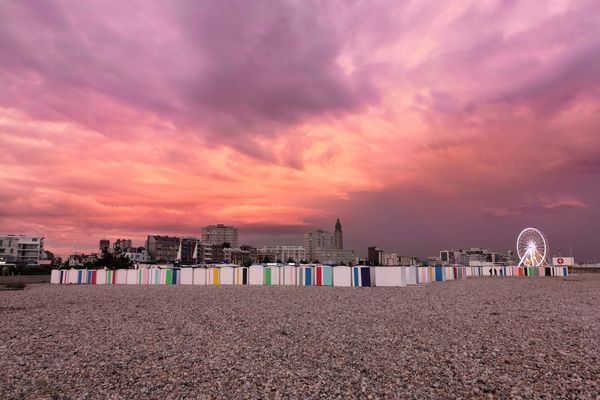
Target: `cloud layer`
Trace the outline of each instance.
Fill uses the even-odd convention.
[[[42,233],[57,252],[91,249],[100,237],[132,237],[141,243],[147,233],[198,234],[202,225],[221,222],[239,224],[243,241],[254,243],[300,243],[302,231],[316,226],[328,228],[339,215],[345,228],[345,242],[362,252],[373,243],[391,251],[420,255],[434,254],[444,247],[483,246],[507,250],[522,227],[535,224],[547,233],[555,253],[571,245],[581,259],[598,256],[594,230],[600,221],[600,52],[600,7],[596,1],[552,1],[542,8],[533,1],[463,1],[441,6],[437,1],[393,2],[330,1],[230,2],[211,1],[74,3],[70,2],[4,2],[0,7],[0,178],[0,230]]]

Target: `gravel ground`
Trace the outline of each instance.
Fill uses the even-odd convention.
[[[103,399],[252,398],[509,398],[600,398],[600,275],[581,275],[568,278],[479,278],[406,288],[234,287],[170,286],[78,286],[32,285],[19,292],[0,292],[0,398],[99,398]]]

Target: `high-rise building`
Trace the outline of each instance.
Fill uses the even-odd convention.
[[[307,232],[304,236],[304,246],[308,260],[310,261],[319,260],[316,254],[322,250],[333,250],[335,246],[334,234],[332,232],[319,229]]]
[[[334,236],[335,244],[335,249],[340,250],[344,249],[343,248],[343,234],[341,224],[338,217],[335,226]]]
[[[101,253],[105,253],[109,252],[110,248],[110,240],[106,239],[101,239],[99,242],[99,252]]]
[[[331,263],[335,264],[339,263],[352,264],[356,263],[356,257],[353,250],[343,250],[343,238],[341,225],[338,218],[335,227],[335,232],[326,231],[319,229],[307,232],[304,236],[304,244],[307,260],[311,262]]]
[[[39,236],[21,235],[8,234],[6,235],[0,235],[0,261],[8,263],[13,263],[22,265],[39,264],[41,260],[45,259],[46,254],[44,250],[43,237]]]
[[[225,243],[229,244],[230,247],[234,248],[238,248],[238,229],[233,226],[229,226],[222,224],[215,225],[210,225],[202,228],[202,241],[208,243],[215,245],[222,245]]]

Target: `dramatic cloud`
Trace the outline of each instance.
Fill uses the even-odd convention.
[[[576,255],[587,259],[597,255],[593,228],[600,223],[600,76],[600,7],[596,1],[553,1],[543,5],[532,1],[386,2],[338,1],[248,2],[197,1],[125,2],[9,1],[0,5],[0,230],[44,234],[51,248],[63,252],[93,248],[100,237],[131,237],[140,244],[148,233],[199,234],[200,226],[220,221],[239,225],[244,243],[300,243],[303,230],[313,227],[331,228],[338,215],[344,224],[345,243],[363,253],[369,244],[411,255],[435,254],[442,247],[484,246],[504,250],[511,248],[518,230],[527,225],[537,225],[547,233],[554,251],[572,245]]]

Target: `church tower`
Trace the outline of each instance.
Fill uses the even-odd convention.
[[[344,249],[343,248],[343,234],[341,224],[338,217],[335,227],[334,239],[335,241],[335,249],[340,250]]]

